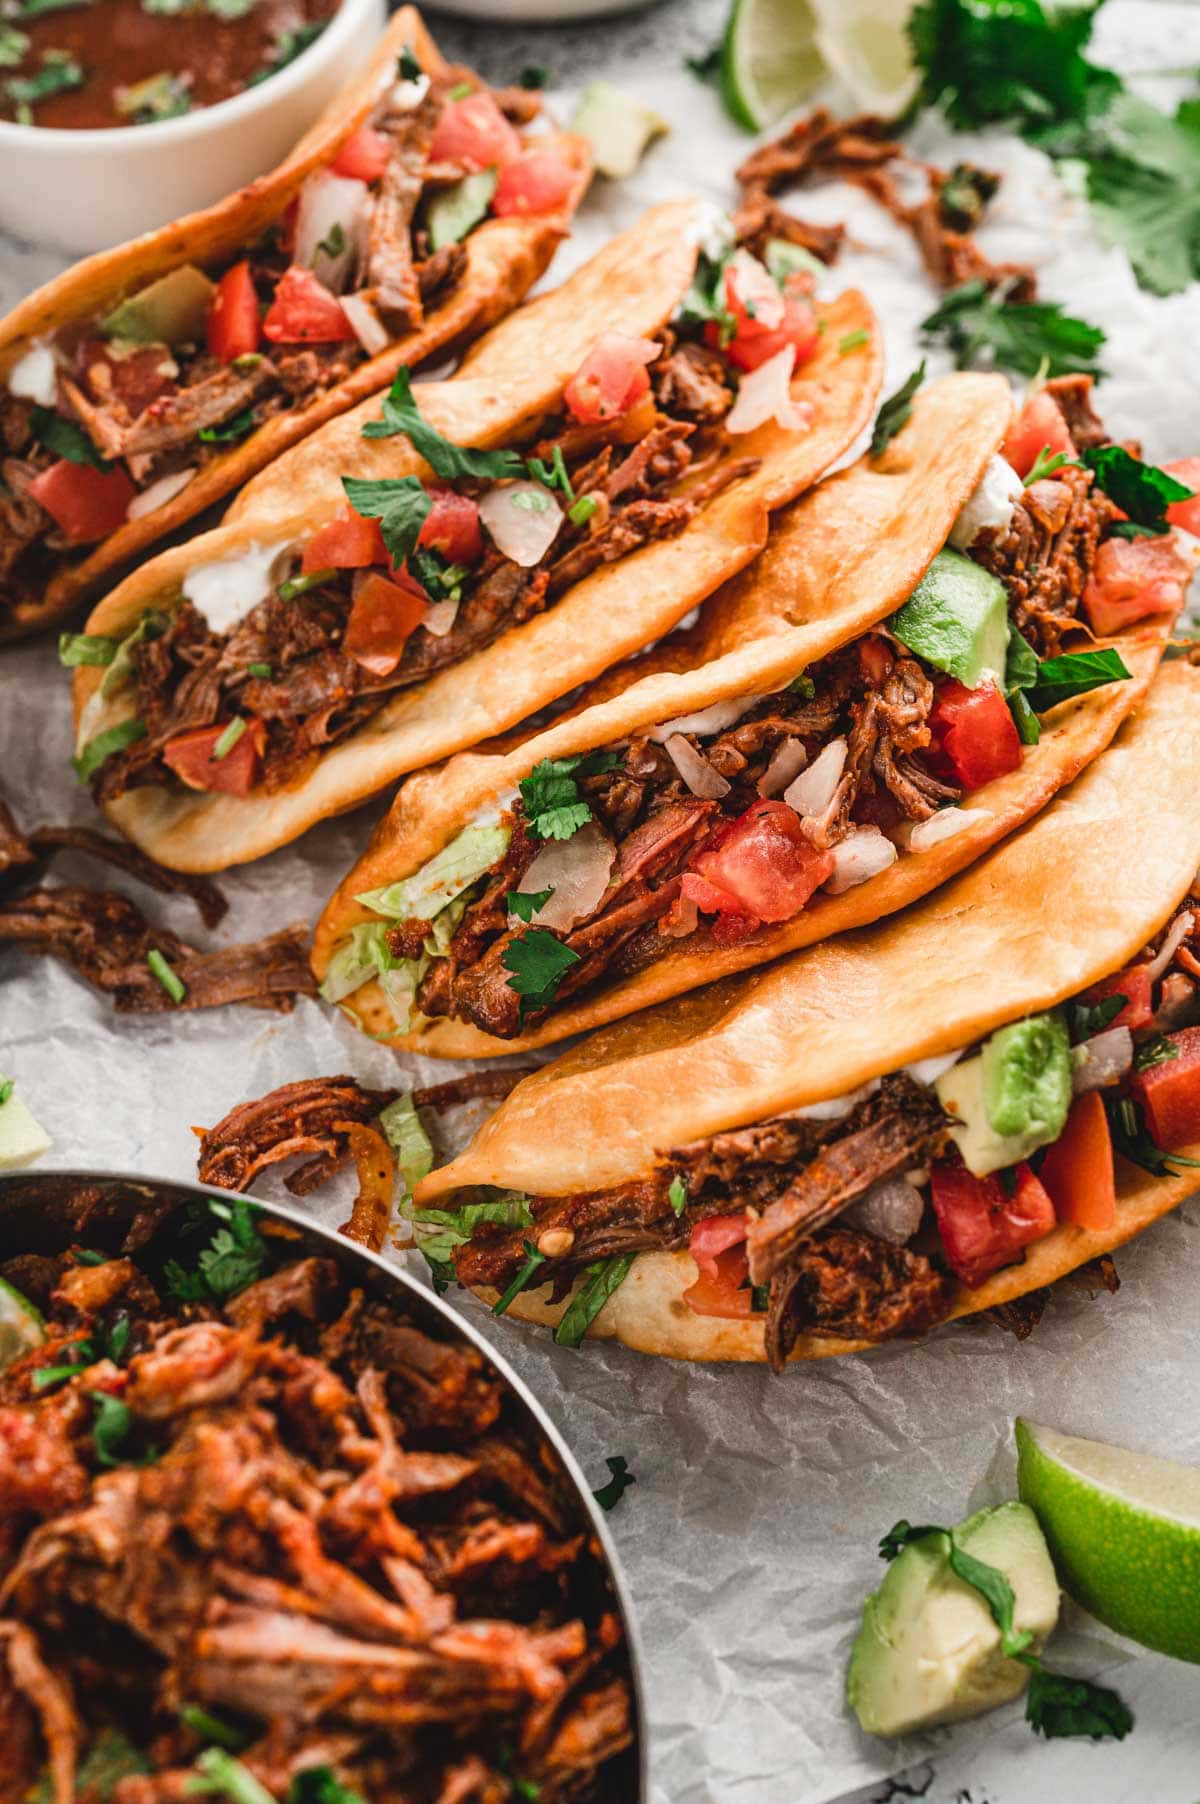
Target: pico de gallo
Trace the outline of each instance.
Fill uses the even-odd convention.
[[[372,113],[259,238],[213,263],[184,263],[132,290],[102,315],[80,318],[24,348],[0,375],[0,626],[6,609],[35,603],[51,580],[123,529],[176,503],[194,481],[280,413],[299,413],[425,321],[462,283],[467,267],[466,238],[489,215],[557,211],[569,200],[579,176],[549,139],[539,145],[520,130],[540,107],[540,96],[520,89],[492,92],[462,68],[429,77],[407,49],[398,60],[395,80]]]
[[[808,668],[780,692],[725,700],[581,756],[539,760],[513,796],[463,832],[414,876],[357,898],[379,919],[355,927],[333,956],[322,993],[352,1010],[355,989],[377,978],[402,1032],[419,1016],[463,1019],[494,1037],[514,1038],[572,998],[635,974],[683,943],[725,948],[795,916],[819,893],[837,895],[988,817],[971,799],[985,785],[1016,770],[1039,735],[1039,715],[1069,697],[1130,677],[1117,646],[1062,651],[1066,634],[1108,636],[1135,619],[1179,610],[1190,571],[1165,522],[1153,537],[1120,537],[1125,512],[1100,485],[1107,480],[1132,509],[1139,483],[1173,481],[1109,442],[1088,406],[1089,377],[1065,377],[1037,392],[959,516],[949,540],[910,599],[879,627]]]
[[[643,1250],[690,1251],[697,1271],[682,1300],[698,1316],[763,1321],[770,1364],[779,1371],[800,1334],[873,1341],[925,1333],[997,1271],[1022,1260],[1026,1249],[1064,1224],[1103,1233],[1118,1221],[1118,1156],[1162,1178],[1199,1164],[1186,1150],[1200,1144],[1200,881],[1171,921],[1133,963],[1051,1012],[1011,1022],[978,1044],[883,1075],[855,1091],[664,1153],[644,1179],[601,1191],[542,1197],[478,1190],[457,1193],[453,1208],[409,1209],[418,1241],[444,1277],[507,1294],[551,1284],[556,1301],[575,1287],[568,1338],[598,1312]]]
[[[111,661],[104,692],[126,689],[128,716],[83,747],[78,762],[102,802],[149,783],[244,795],[297,781],[321,752],[361,727],[392,696],[464,660],[555,603],[586,576],[651,542],[680,535],[714,495],[757,469],[757,459],[740,454],[747,433],[771,417],[798,433],[808,431],[816,410],[790,397],[791,372],[814,353],[819,337],[809,274],[773,276],[755,258],[731,248],[720,268],[726,305],[720,323],[689,310],[653,338],[603,333],[563,388],[560,406],[512,446],[482,451],[454,445],[423,418],[405,368],[363,436],[405,438],[431,468],[432,478],[343,479],[347,504],[303,542],[262,547],[190,572],[171,611],[150,612],[125,642],[69,637],[63,642],[67,661]],[[760,340],[770,337],[770,356],[756,364]]]

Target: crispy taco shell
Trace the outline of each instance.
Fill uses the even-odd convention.
[[[363,857],[332,898],[315,930],[314,967],[322,978],[338,942],[357,922],[375,919],[354,897],[409,876],[446,844],[478,810],[507,792],[542,758],[559,758],[613,742],[651,724],[692,714],[720,700],[781,689],[799,671],[876,625],[905,600],[940,547],[1008,425],[1010,400],[1003,377],[958,374],[933,383],[916,398],[912,420],[881,459],[863,459],[786,510],[762,556],[715,597],[696,636],[608,677],[603,700],[500,754],[470,754],[404,783]],[[1056,707],[1043,718],[1040,744],[1027,748],[1020,768],[972,793],[968,805],[989,814],[922,853],[908,853],[880,876],[836,896],[819,894],[791,921],[765,927],[733,946],[720,946],[702,926],[636,975],[596,987],[517,1038],[503,1041],[455,1019],[423,1020],[395,1045],[442,1057],[492,1056],[543,1046],[893,912],[924,896],[1030,818],[1102,751],[1151,682],[1169,629],[1160,622],[1140,625],[1115,641],[1133,676]],[[395,1027],[386,1000],[374,982],[355,993],[353,1007],[366,1031],[385,1035]]]
[[[56,573],[36,602],[0,610],[0,643],[24,636],[60,620],[147,547],[199,515],[315,429],[388,384],[401,364],[413,365],[469,341],[516,307],[547,267],[591,178],[591,160],[586,140],[560,133],[555,140],[579,174],[567,206],[552,214],[488,219],[468,236],[466,272],[442,302],[432,305],[420,327],[356,368],[350,376],[305,404],[276,413],[244,441],[211,458],[181,493],[143,517],[128,522],[79,561]],[[437,73],[447,67],[415,7],[403,7],[391,20],[364,72],[339,93],[282,165],[211,207],[78,263],[25,299],[0,324],[0,381],[40,336],[103,314],[134,289],[185,263],[211,263],[251,243],[283,213],[310,174],[333,159],[342,143],[362,124],[395,74],[396,56],[408,45],[426,70]]]
[[[727,981],[606,1029],[520,1082],[459,1157],[421,1182],[416,1195],[424,1207],[463,1187],[487,1185],[552,1195],[609,1187],[644,1176],[660,1152],[852,1090],[869,1079],[968,1044],[1012,1020],[1059,1005],[1131,961],[1168,921],[1200,868],[1200,806],[1194,778],[1200,753],[1200,672],[1176,661],[1164,667],[1143,703],[1111,747],[1034,821],[917,909],[886,923],[811,948],[751,977]],[[700,1360],[764,1358],[762,1319],[726,1320],[696,1315],[681,1298],[697,1273],[689,1253],[643,1253],[591,1330],[646,1352]],[[1195,1191],[1196,1174],[1157,1178],[1118,1159],[1117,1220],[1103,1232],[1062,1225],[976,1289],[959,1286],[951,1315],[962,1317],[1026,1295],[1131,1239]],[[863,1349],[871,1344],[810,1335],[800,1339],[794,1357],[813,1358]],[[510,1313],[550,1323],[562,1312],[522,1293]]]
[[[865,298],[851,290],[818,311],[828,324],[819,349],[791,383],[793,396],[814,405],[814,426],[797,435],[770,423],[736,440],[736,457],[759,457],[759,469],[718,494],[678,537],[656,541],[588,575],[547,610],[423,683],[398,691],[361,728],[320,755],[297,782],[276,792],[235,796],[158,787],[137,788],[105,806],[110,819],[134,842],[170,868],[207,872],[265,855],[321,820],[358,804],[404,774],[502,732],[660,636],[755,557],[767,540],[768,513],[801,493],[850,446],[870,417],[881,378],[882,355],[877,324]],[[602,331],[649,336],[669,319],[692,277],[694,202],[657,206],[565,282],[494,329],[462,376],[416,390],[421,411],[449,440],[481,448],[529,441]],[[130,630],[146,607],[172,607],[188,569],[259,544],[305,539],[346,504],[341,476],[430,475],[405,438],[366,440],[360,427],[380,414],[378,395],[296,447],[247,488],[219,528],[157,557],[130,576],[92,611],[88,632],[117,635]],[[84,667],[75,673],[76,733],[85,740],[131,711],[126,697],[91,706],[104,672]],[[855,357],[838,357],[835,346],[848,332],[865,332],[868,341]]]

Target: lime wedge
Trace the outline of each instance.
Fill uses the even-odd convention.
[[[42,1345],[45,1340],[43,1319],[38,1309],[21,1293],[0,1277],[0,1372],[29,1351]]]
[[[1061,1581],[1069,1593],[1103,1623],[1148,1647],[1181,1659],[1200,1663],[1200,1497],[1200,1469],[1068,1435],[1017,1418],[1019,1496],[1037,1513]]]
[[[914,95],[918,80],[906,28],[912,0],[812,0],[817,19],[814,36],[817,48],[832,74],[840,78],[849,89],[857,106],[890,119],[902,113]]]
[[[763,130],[800,102],[826,73],[816,42],[814,9],[808,0],[734,0],[722,45],[721,90],[726,107],[739,124],[752,131]]]

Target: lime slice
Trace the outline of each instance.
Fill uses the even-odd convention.
[[[1200,1614],[1195,1605],[1200,1592],[1200,1469],[1061,1433],[1020,1419],[1016,1423],[1020,1496],[1038,1515],[1060,1578],[1068,1592],[1103,1623],[1152,1649],[1193,1662],[1200,1662]]]
[[[891,118],[902,113],[912,98],[919,80],[905,28],[912,0],[812,0],[816,21],[814,36],[817,48],[831,72],[845,83],[859,108]]]
[[[34,1305],[20,1292],[0,1277],[0,1372],[29,1351],[42,1345],[45,1339],[43,1318]]]
[[[722,45],[721,90],[726,107],[739,124],[754,132],[764,129],[801,101],[826,73],[816,42],[814,10],[808,0],[734,0]]]

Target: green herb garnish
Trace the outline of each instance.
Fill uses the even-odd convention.
[[[15,107],[18,123],[33,124],[33,107],[41,100],[82,87],[85,79],[83,69],[65,52],[51,50],[44,52],[42,66],[35,75],[27,77],[10,77],[3,84],[6,94]]]
[[[1023,488],[1029,488],[1035,483],[1051,476],[1060,468],[1070,461],[1065,451],[1051,455],[1049,445],[1043,445],[1027,475],[1023,479]]]
[[[257,424],[253,408],[246,408],[236,414],[225,423],[201,428],[197,434],[199,441],[208,444],[221,444],[238,442],[255,429]]]
[[[288,1792],[288,1804],[366,1804],[360,1793],[342,1783],[328,1765],[306,1768],[295,1774]]]
[[[368,422],[362,429],[362,436],[372,439],[401,435],[406,437],[417,452],[443,480],[451,481],[467,477],[492,481],[515,477],[522,473],[523,461],[516,451],[504,449],[491,451],[467,449],[454,445],[422,417],[414,400],[408,367],[401,367],[382,403],[380,420]],[[407,482],[416,482],[417,478],[406,478]],[[350,479],[342,479],[348,489]]]
[[[530,90],[537,90],[542,89],[551,84],[552,79],[550,71],[544,66],[538,65],[526,65],[521,71],[517,78],[517,85],[523,89]]]
[[[562,1346],[577,1347],[605,1303],[625,1279],[632,1266],[635,1255],[630,1254],[595,1262],[584,1269],[583,1281],[568,1305],[553,1335],[554,1342]]]
[[[542,759],[519,784],[530,832],[535,838],[567,840],[593,817],[591,808],[579,792],[577,778],[597,774],[613,768],[620,761],[616,753],[595,751],[562,759]]]
[[[579,956],[546,928],[532,928],[513,940],[501,954],[500,964],[510,973],[509,986],[522,1000],[522,1015],[547,1007],[554,998],[567,971],[579,961]]]
[[[239,1752],[249,1744],[250,1737],[240,1729],[224,1721],[202,1706],[188,1703],[181,1706],[178,1713],[181,1722],[194,1733],[209,1743],[233,1752]]]
[[[146,955],[146,963],[150,971],[160,984],[171,1000],[177,1005],[183,1002],[187,993],[186,987],[161,952],[152,948]]]
[[[674,1212],[678,1216],[682,1214],[688,1204],[688,1190],[686,1182],[679,1173],[672,1177],[668,1190],[668,1199]]]
[[[269,663],[261,662],[255,662],[247,665],[246,669],[247,675],[257,678],[270,679],[273,674],[272,667]]]
[[[920,102],[940,106],[951,123],[964,131],[1003,121],[1024,129],[1088,115],[1120,89],[1119,77],[1086,61],[1081,52],[1090,35],[1096,6],[1093,0],[1065,6],[1043,7],[1038,0],[922,0],[910,14],[908,33],[921,79]]]
[[[492,1314],[497,1315],[505,1314],[518,1294],[525,1289],[539,1266],[546,1262],[546,1255],[542,1254],[532,1242],[525,1240],[522,1245],[526,1255],[525,1262],[504,1292],[492,1307]]]
[[[601,1508],[607,1512],[613,1509],[629,1487],[637,1482],[636,1476],[629,1471],[627,1461],[624,1456],[607,1456],[605,1461],[610,1473],[610,1478],[605,1484],[592,1492],[593,1496]]]
[[[1137,1048],[1134,1058],[1134,1069],[1140,1072],[1177,1059],[1180,1055],[1180,1047],[1165,1035],[1155,1034]]]
[[[52,409],[38,405],[31,409],[30,424],[35,438],[58,457],[78,465],[87,466],[106,473],[113,466],[98,453],[86,432],[75,422],[64,418]]]
[[[215,1231],[207,1248],[199,1253],[196,1271],[189,1271],[177,1260],[167,1261],[165,1275],[170,1293],[181,1301],[221,1301],[243,1290],[260,1276],[267,1259],[268,1249],[256,1225],[257,1207],[239,1198],[229,1202],[210,1197],[207,1201],[207,1210],[224,1224]]]
[[[72,765],[81,781],[87,781],[110,756],[147,736],[146,723],[139,718],[133,717],[120,722],[96,735],[71,759]]]
[[[553,887],[539,892],[508,892],[506,899],[506,911],[526,924],[530,923],[534,914],[540,911],[553,894]]]
[[[400,52],[397,61],[397,72],[401,79],[407,81],[415,81],[420,79],[424,71],[411,46],[405,45]]]
[[[133,1425],[132,1411],[122,1400],[107,1393],[97,1391],[90,1394],[96,1409],[92,1427],[92,1439],[98,1461],[104,1467],[114,1467],[124,1464],[149,1464],[158,1458],[158,1450],[149,1448],[137,1459],[121,1449]]]
[[[585,525],[597,511],[599,503],[592,495],[588,494],[580,497],[568,511],[568,517],[572,524],[579,526]]]
[[[1109,649],[1072,653],[1041,661],[1038,666],[1036,682],[1029,690],[1029,701],[1036,712],[1041,714],[1058,703],[1114,681],[1130,679],[1131,674],[1118,651]]]
[[[1043,368],[1048,376],[1081,371],[1099,375],[1096,360],[1106,336],[1102,329],[1064,313],[1060,303],[1007,301],[999,291],[989,290],[981,279],[973,279],[946,295],[937,309],[922,322],[921,331],[926,339],[943,342],[959,369],[984,365],[1034,376]]]
[[[838,342],[837,349],[839,356],[844,356],[870,343],[870,334],[864,327],[843,336]]]
[[[405,561],[414,550],[421,530],[431,510],[432,499],[418,477],[409,476],[404,478],[375,480],[343,477],[342,484],[352,506],[362,516],[379,520],[384,543],[395,565]]]
[[[339,574],[334,567],[327,567],[292,578],[278,585],[277,592],[280,599],[289,601],[324,585],[333,580]]]
[[[1155,537],[1169,531],[1165,510],[1170,504],[1194,498],[1194,491],[1164,470],[1133,456],[1120,445],[1109,444],[1081,451],[1079,461],[1093,473],[1097,484],[1136,525]]]
[[[329,234],[316,247],[315,255],[323,254],[333,260],[343,255],[347,247],[346,231],[339,220],[331,228]]]
[[[210,755],[210,761],[221,761],[229,755],[247,731],[247,720],[239,715],[231,720],[215,742]]]
[[[184,1791],[188,1795],[222,1795],[232,1804],[276,1804],[274,1797],[258,1780],[243,1763],[228,1751],[219,1747],[211,1747],[200,1753],[195,1762],[196,1772],[185,1781]]]
[[[575,504],[575,495],[568,474],[560,445],[555,444],[549,463],[535,457],[527,458],[527,466],[532,476],[550,490],[559,488],[569,503]]]
[[[121,639],[104,635],[63,633],[59,635],[58,650],[60,664],[67,668],[83,666],[109,666],[116,656],[121,643]]]
[[[926,367],[923,359],[897,392],[883,401],[878,411],[869,447],[870,457],[879,457],[912,416],[912,400],[925,378]]]

